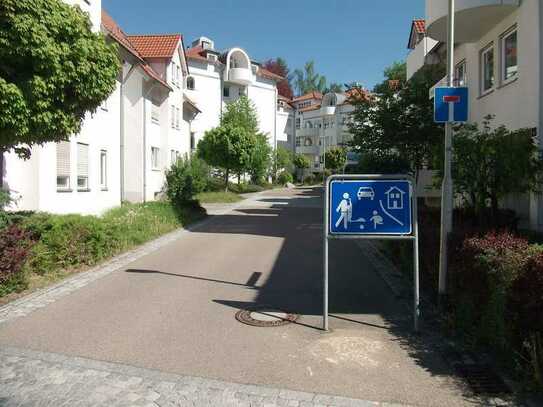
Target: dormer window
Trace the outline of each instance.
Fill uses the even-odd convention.
[[[207,50],[205,49],[210,49],[211,47],[211,43],[207,41],[202,41],[201,43],[202,49]]]
[[[208,53],[207,55],[207,59],[212,62],[216,62],[217,60],[217,56],[214,54],[212,54]]]

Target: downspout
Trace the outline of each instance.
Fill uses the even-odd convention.
[[[143,202],[146,203],[147,177],[147,119],[147,109],[146,107],[147,103],[147,99],[149,95],[156,85],[154,83],[145,94],[144,92],[143,109],[144,124],[143,129]]]
[[[275,162],[277,165],[277,125],[278,103],[278,95],[277,84],[276,82],[274,97],[274,113],[275,111],[274,118],[274,146]],[[274,176],[277,177],[278,168],[277,167],[273,169],[275,173]]]
[[[132,65],[130,69],[126,75],[124,75],[124,62],[123,64],[123,69],[121,81],[120,94],[120,188],[121,202],[125,201],[125,179],[124,162],[125,154],[124,150],[125,146],[125,126],[124,119],[125,121],[124,98],[124,92],[125,86],[128,80],[131,76],[137,65]]]

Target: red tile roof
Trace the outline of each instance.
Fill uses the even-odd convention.
[[[183,37],[179,34],[167,34],[165,35],[132,35],[128,36],[129,40],[144,58],[170,58],[174,56],[175,51]]]
[[[307,112],[311,111],[318,110],[322,107],[321,106],[320,104],[315,104],[313,105],[312,105],[302,109],[299,109],[300,112]]]
[[[304,95],[293,98],[292,102],[297,102],[306,100],[313,99],[321,100],[323,97],[323,95],[319,92],[314,91]]]
[[[205,55],[204,50],[201,46],[195,46],[197,47],[193,47],[186,50],[186,55],[188,59],[192,59],[204,61],[208,61]]]
[[[426,32],[426,27],[425,20],[423,19],[414,19],[413,22],[413,26],[415,30],[418,34],[425,34]]]
[[[260,67],[259,67],[257,71],[257,75],[259,75],[265,78],[274,80],[279,81],[283,80],[285,78],[270,71],[264,68]]]
[[[159,74],[155,71],[145,62],[143,57],[134,46],[130,39],[107,12],[102,9],[101,21],[102,27],[111,37],[131,54],[139,61],[139,65],[146,74],[166,87],[171,90],[171,87],[161,78]]]
[[[357,101],[363,100],[367,100],[371,99],[372,95],[369,91],[363,88],[351,88],[345,92],[346,99],[345,100],[342,104],[343,105],[347,105]]]

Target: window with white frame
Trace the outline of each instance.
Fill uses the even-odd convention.
[[[180,129],[180,117],[181,115],[180,110],[177,106],[176,111],[176,120],[175,125],[176,129]]]
[[[89,191],[89,148],[88,144],[81,143],[77,143],[77,189],[80,191]]]
[[[196,148],[196,143],[195,136],[196,138],[195,132],[191,132],[190,135],[190,145],[191,151],[194,151]]]
[[[494,44],[492,44],[487,47],[481,51],[480,57],[481,75],[481,94],[487,93],[493,89],[495,81],[495,75],[494,71],[495,65],[494,48]]]
[[[176,118],[176,109],[174,105],[171,105],[171,113],[170,118],[171,124],[171,128],[175,128]]]
[[[64,141],[56,144],[57,186],[57,190],[69,190],[70,186],[71,160],[70,161],[71,153],[71,149],[70,142]]]
[[[462,87],[466,86],[467,84],[467,79],[466,62],[464,59],[463,61],[457,64],[455,68],[455,86]]]
[[[151,147],[151,165],[152,169],[158,169],[159,167],[159,148],[157,147]]]
[[[502,68],[501,80],[506,82],[516,77],[518,73],[518,39],[517,30],[515,27],[504,34],[501,39],[501,70]]]
[[[300,147],[301,145],[301,137],[296,137],[296,147]]]
[[[107,151],[105,150],[101,150],[100,153],[100,186],[102,190],[106,190],[107,188]]]
[[[296,129],[300,129],[301,125],[301,118],[296,118]]]
[[[176,80],[178,88],[179,86],[181,78],[180,69],[180,68],[177,64],[176,66]]]
[[[178,151],[172,149],[170,152],[170,163],[172,164],[176,163],[178,156]]]
[[[230,97],[230,87],[226,86],[223,89],[223,97],[227,98]]]

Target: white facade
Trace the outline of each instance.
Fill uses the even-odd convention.
[[[191,124],[195,147],[207,131],[219,125],[222,113],[227,103],[236,100],[242,95],[246,95],[253,103],[257,112],[260,132],[266,134],[270,145],[275,148],[277,144],[277,122],[276,109],[278,97],[276,83],[281,78],[265,70],[257,63],[251,60],[247,53],[241,48],[233,48],[221,53],[215,50],[213,41],[205,37],[201,37],[193,42],[191,48],[186,51],[190,74],[190,82],[185,82],[187,95],[196,105],[201,112]]]
[[[537,0],[514,1],[479,0],[475,1],[457,1],[455,61],[456,68],[455,84],[468,87],[470,94],[470,121],[481,123],[486,115],[495,115],[493,126],[505,125],[508,129],[530,128],[539,138],[543,119],[542,87],[543,35],[542,27],[543,15],[543,5]],[[541,197],[535,196],[513,197],[506,200],[505,205],[517,211],[527,225],[534,229],[543,229],[543,210]],[[444,27],[447,12],[444,6],[445,0],[427,0],[426,5],[428,26],[428,34],[441,42],[446,41],[446,31]],[[436,47],[430,62],[445,61],[445,47]],[[477,24],[473,24],[473,18],[477,18]]]
[[[277,145],[285,148],[291,151],[295,151],[295,120],[294,109],[289,100],[281,96],[278,97],[276,116],[276,135]]]
[[[328,93],[323,96],[316,92],[292,100],[296,110],[295,115],[295,148],[297,153],[306,155],[312,164],[310,171],[317,173],[322,172],[325,167],[324,153],[332,148],[346,146],[351,139],[347,124],[349,115],[355,108],[347,102],[349,95],[341,93]]]
[[[188,71],[180,35],[158,36],[157,41],[169,40],[173,44],[170,54],[146,59],[147,48],[151,50],[155,37],[143,38],[142,53],[137,49],[142,43],[131,40],[101,8],[100,0],[69,2],[88,12],[95,31],[102,29],[108,41],[115,41],[119,46],[119,59],[123,65],[114,91],[96,112],[88,113],[84,121],[81,132],[64,143],[48,143],[43,146],[32,148],[31,159],[24,161],[13,153],[5,153],[2,160],[2,187],[10,192],[15,201],[11,210],[34,210],[60,213],[100,214],[113,207],[119,206],[123,200],[139,202],[155,199],[163,191],[165,171],[178,156],[190,153],[190,122],[198,110],[185,101],[183,87]]]

